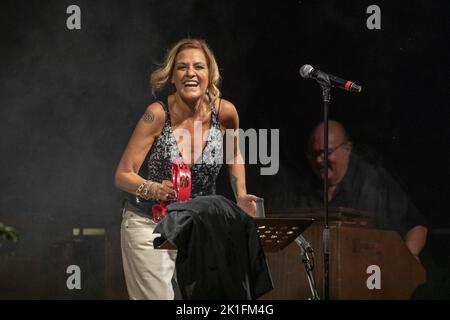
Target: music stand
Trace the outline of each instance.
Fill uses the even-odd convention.
[[[257,229],[261,244],[265,252],[277,252],[284,249],[286,247],[292,242],[296,240],[315,220],[312,218],[277,218],[273,217],[271,218],[255,218],[255,222],[257,226]],[[313,300],[318,299],[317,291],[315,285],[314,277],[312,271],[313,268],[310,263],[308,253],[302,250],[302,260],[305,264]]]
[[[254,220],[257,226],[258,234],[262,245],[265,251],[270,252],[276,252],[282,250],[292,242],[310,226],[315,220],[311,218],[255,218]]]
[[[276,252],[283,249],[291,243],[315,221],[313,218],[254,218],[261,244],[264,250],[268,252]],[[177,248],[172,242],[161,237],[156,237],[153,242],[154,248],[157,249],[176,250]]]

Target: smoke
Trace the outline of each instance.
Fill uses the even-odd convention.
[[[73,244],[72,228],[93,227],[111,229],[117,233],[120,219],[122,193],[113,186],[115,169],[135,124],[152,99],[148,87],[148,77],[157,62],[162,61],[166,48],[182,38],[190,36],[204,38],[214,47],[227,37],[227,27],[223,14],[229,17],[234,6],[206,4],[202,1],[138,1],[128,2],[94,1],[76,1],[81,10],[81,30],[67,30],[66,25],[66,8],[73,3],[68,1],[16,1],[3,4],[1,15],[3,25],[0,32],[7,45],[3,47],[0,56],[4,66],[1,70],[0,105],[1,164],[2,169],[0,204],[0,221],[17,228],[21,236],[18,244],[6,244],[4,251],[6,255],[36,259],[33,264],[24,269],[21,278],[43,268],[47,257],[58,257],[59,269],[75,257],[57,251]],[[50,292],[37,292],[23,284],[14,289],[23,296],[46,297]],[[214,25],[214,33],[204,27],[205,23]],[[65,270],[48,270],[48,274]],[[45,276],[41,281],[52,281]],[[220,50],[226,45],[222,44],[216,49]]]
[[[2,254],[23,258],[21,268],[11,265],[17,279],[36,273],[44,274],[43,283],[52,281],[51,274],[64,274],[67,263],[74,263],[69,251],[61,249],[74,245],[72,229],[84,227],[105,228],[117,236],[122,195],[113,185],[114,171],[135,125],[147,106],[153,101],[148,86],[148,78],[156,62],[161,62],[169,46],[187,36],[206,39],[217,56],[223,80],[222,95],[235,104],[239,113],[241,128],[280,129],[280,172],[277,176],[261,179],[259,168],[247,167],[247,190],[265,198],[265,204],[284,205],[295,204],[304,171],[298,164],[304,156],[304,141],[310,126],[321,119],[320,90],[314,83],[300,83],[298,66],[308,63],[338,75],[353,77],[371,89],[357,98],[343,98],[343,93],[333,94],[331,116],[350,122],[358,134],[389,142],[390,132],[403,132],[404,139],[391,146],[403,145],[406,152],[440,144],[448,140],[448,131],[435,129],[446,127],[448,109],[443,101],[446,87],[440,63],[449,54],[442,25],[447,11],[437,5],[430,6],[419,25],[426,26],[432,13],[441,12],[430,28],[416,28],[416,19],[400,16],[392,17],[403,5],[399,4],[392,10],[382,4],[382,30],[378,33],[367,33],[365,3],[356,8],[332,2],[303,1],[270,3],[231,1],[75,1],[81,10],[81,30],[68,30],[66,8],[74,2],[68,0],[30,1],[3,1],[0,13],[0,62],[0,167],[0,222],[17,227],[21,237],[18,244],[4,244]],[[445,210],[437,199],[447,191],[433,194],[427,186],[441,183],[438,169],[426,169],[416,193],[424,196],[422,202],[431,205],[436,218],[445,219]],[[431,150],[426,155],[409,158],[404,174],[410,173],[412,183],[416,183],[417,169],[432,159],[447,155]],[[45,294],[24,285],[13,290],[37,298]],[[422,81],[413,81],[420,60],[427,61],[427,67],[420,70]],[[53,270],[44,268],[47,257],[60,257]],[[100,249],[88,246],[83,259],[100,255]],[[217,192],[229,186],[223,169]],[[414,17],[421,16],[421,11],[411,4],[409,11],[414,10]],[[404,20],[408,22],[408,35],[402,29]],[[397,81],[394,75],[400,75],[409,81]],[[408,112],[402,106],[409,95]],[[398,28],[395,34],[389,33],[389,26]],[[410,135],[418,125],[423,131]],[[395,46],[405,48],[398,56]],[[420,134],[422,145],[415,145]],[[422,106],[434,106],[433,112]]]

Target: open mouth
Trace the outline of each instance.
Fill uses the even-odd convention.
[[[183,83],[185,87],[190,88],[195,88],[199,86],[199,83],[197,81],[193,80],[188,80]]]

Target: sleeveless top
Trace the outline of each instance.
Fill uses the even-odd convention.
[[[199,196],[216,194],[216,180],[223,162],[223,138],[221,130],[217,111],[215,105],[211,104],[211,111],[210,130],[206,133],[207,140],[199,159],[192,159],[190,168],[191,172],[191,199]],[[164,180],[172,181],[172,161],[176,159],[181,159],[182,155],[180,151],[172,129],[170,116],[167,99],[167,104],[158,101],[162,106],[165,112],[165,124],[159,136],[155,139],[151,148],[146,158],[147,180],[155,181],[160,183]],[[133,194],[126,193],[126,200],[147,215],[152,215],[152,205],[160,202],[153,200],[146,200]]]

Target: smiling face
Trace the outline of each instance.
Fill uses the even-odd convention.
[[[203,50],[194,48],[186,48],[178,53],[175,59],[172,75],[171,82],[175,86],[177,94],[185,101],[194,101],[199,99],[205,95],[209,84],[209,70],[207,60]]]
[[[344,129],[341,124],[335,121],[329,121],[328,143],[329,147],[329,152],[328,161],[329,165],[328,170],[328,180],[330,186],[337,185],[341,182],[345,175],[347,170],[352,148],[352,143],[347,140]],[[315,174],[324,180],[325,176],[324,161],[323,124],[319,124],[314,130],[310,138],[308,153],[308,159],[311,167]]]

